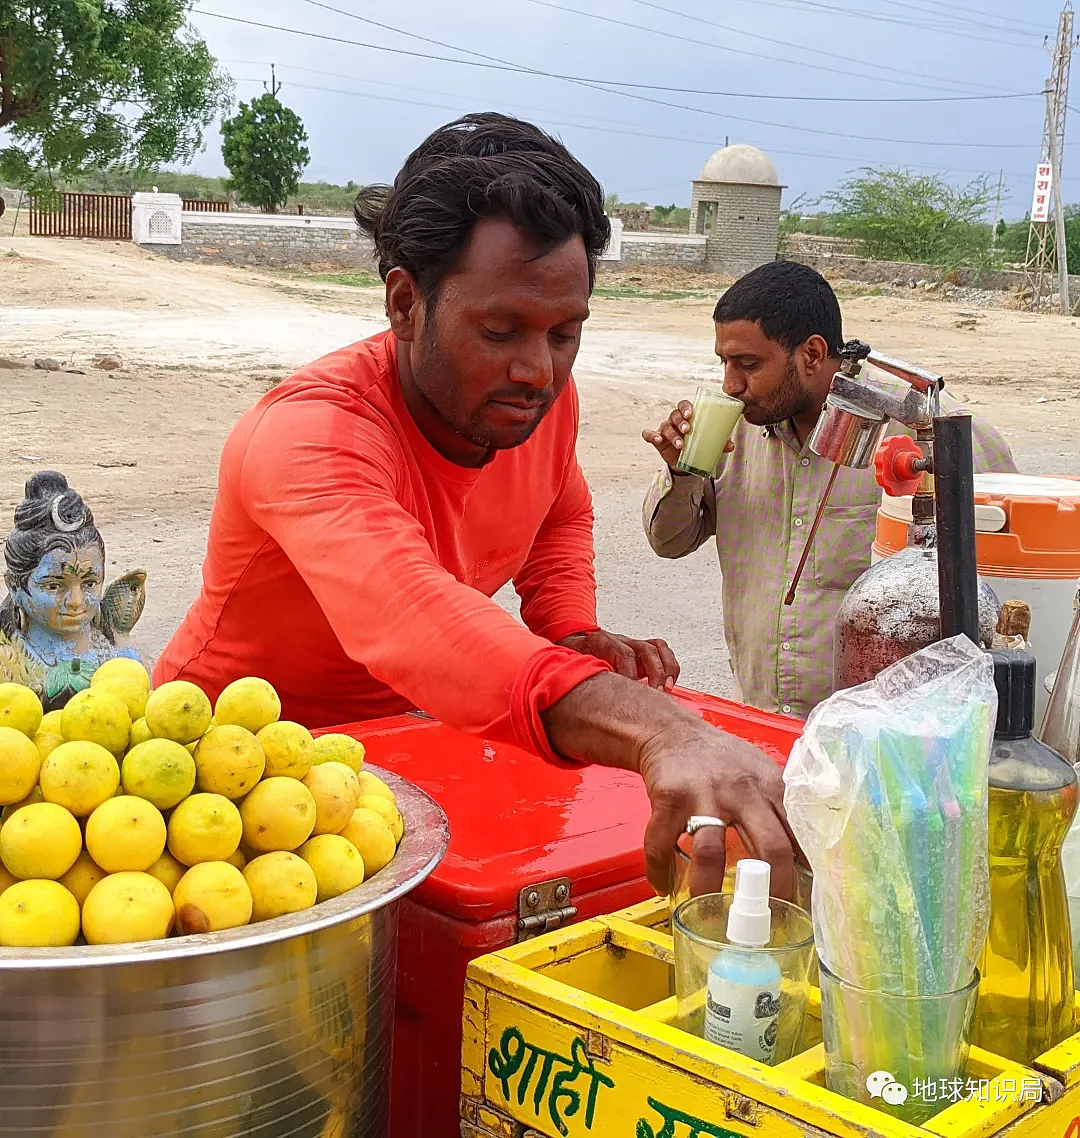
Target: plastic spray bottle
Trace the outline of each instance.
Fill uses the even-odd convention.
[[[995,741],[989,767],[990,930],[979,966],[981,975],[975,1040],[978,1046],[1025,1065],[1073,1033],[1074,975],[1069,913],[1061,856],[1063,842],[1078,806],[1077,772],[1056,751],[1032,738],[1035,692],[1035,659],[1028,652],[993,652],[999,707]]]
[[[769,906],[770,868],[769,863],[745,858],[737,863],[734,898],[729,910],[726,937],[730,944],[718,953],[709,967],[705,1019],[705,1039],[736,1051],[753,1060],[771,1064],[776,1051],[782,978],[778,963],[769,953],[754,951],[768,945],[771,935],[771,911]]]

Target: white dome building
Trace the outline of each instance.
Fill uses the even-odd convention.
[[[738,276],[774,259],[777,251],[782,186],[775,166],[766,154],[753,146],[738,144],[724,147],[708,159],[699,178],[693,182],[689,227],[691,233],[707,235],[706,265],[711,270]]]

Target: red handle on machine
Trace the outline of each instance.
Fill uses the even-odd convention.
[[[917,465],[923,458],[922,451],[916,442],[907,436],[900,435],[886,439],[877,450],[874,461],[876,481],[890,496],[898,497],[916,493],[922,472]]]

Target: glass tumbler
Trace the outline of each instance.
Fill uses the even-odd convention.
[[[829,1089],[917,1126],[926,1121],[958,1098],[949,1094],[949,1087],[964,1087],[979,984],[978,972],[964,989],[940,995],[906,996],[868,990],[844,983],[819,962],[823,1041],[826,1059],[826,1083]]]
[[[698,386],[694,399],[689,431],[684,437],[676,467],[680,471],[707,477],[712,475],[737,424],[744,411],[744,404],[739,400],[727,395],[715,384]]]
[[[812,922],[808,913],[796,905],[774,898],[769,901],[772,916],[770,943],[761,949],[732,946],[726,935],[729,912],[735,893],[704,894],[685,902],[676,909],[672,922],[675,960],[675,978],[679,1028],[697,1036],[704,1037],[706,999],[709,969],[718,954],[725,948],[737,947],[739,953],[768,955],[775,962],[781,975],[779,1019],[773,1065],[786,1061],[795,1053],[801,1043],[810,991],[810,967],[815,957]]]

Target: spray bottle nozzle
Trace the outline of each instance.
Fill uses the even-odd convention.
[[[753,859],[743,859],[736,864],[735,895],[728,914],[727,939],[733,944],[751,947],[763,947],[768,945],[771,935],[771,910],[769,904],[771,868],[767,862]]]

